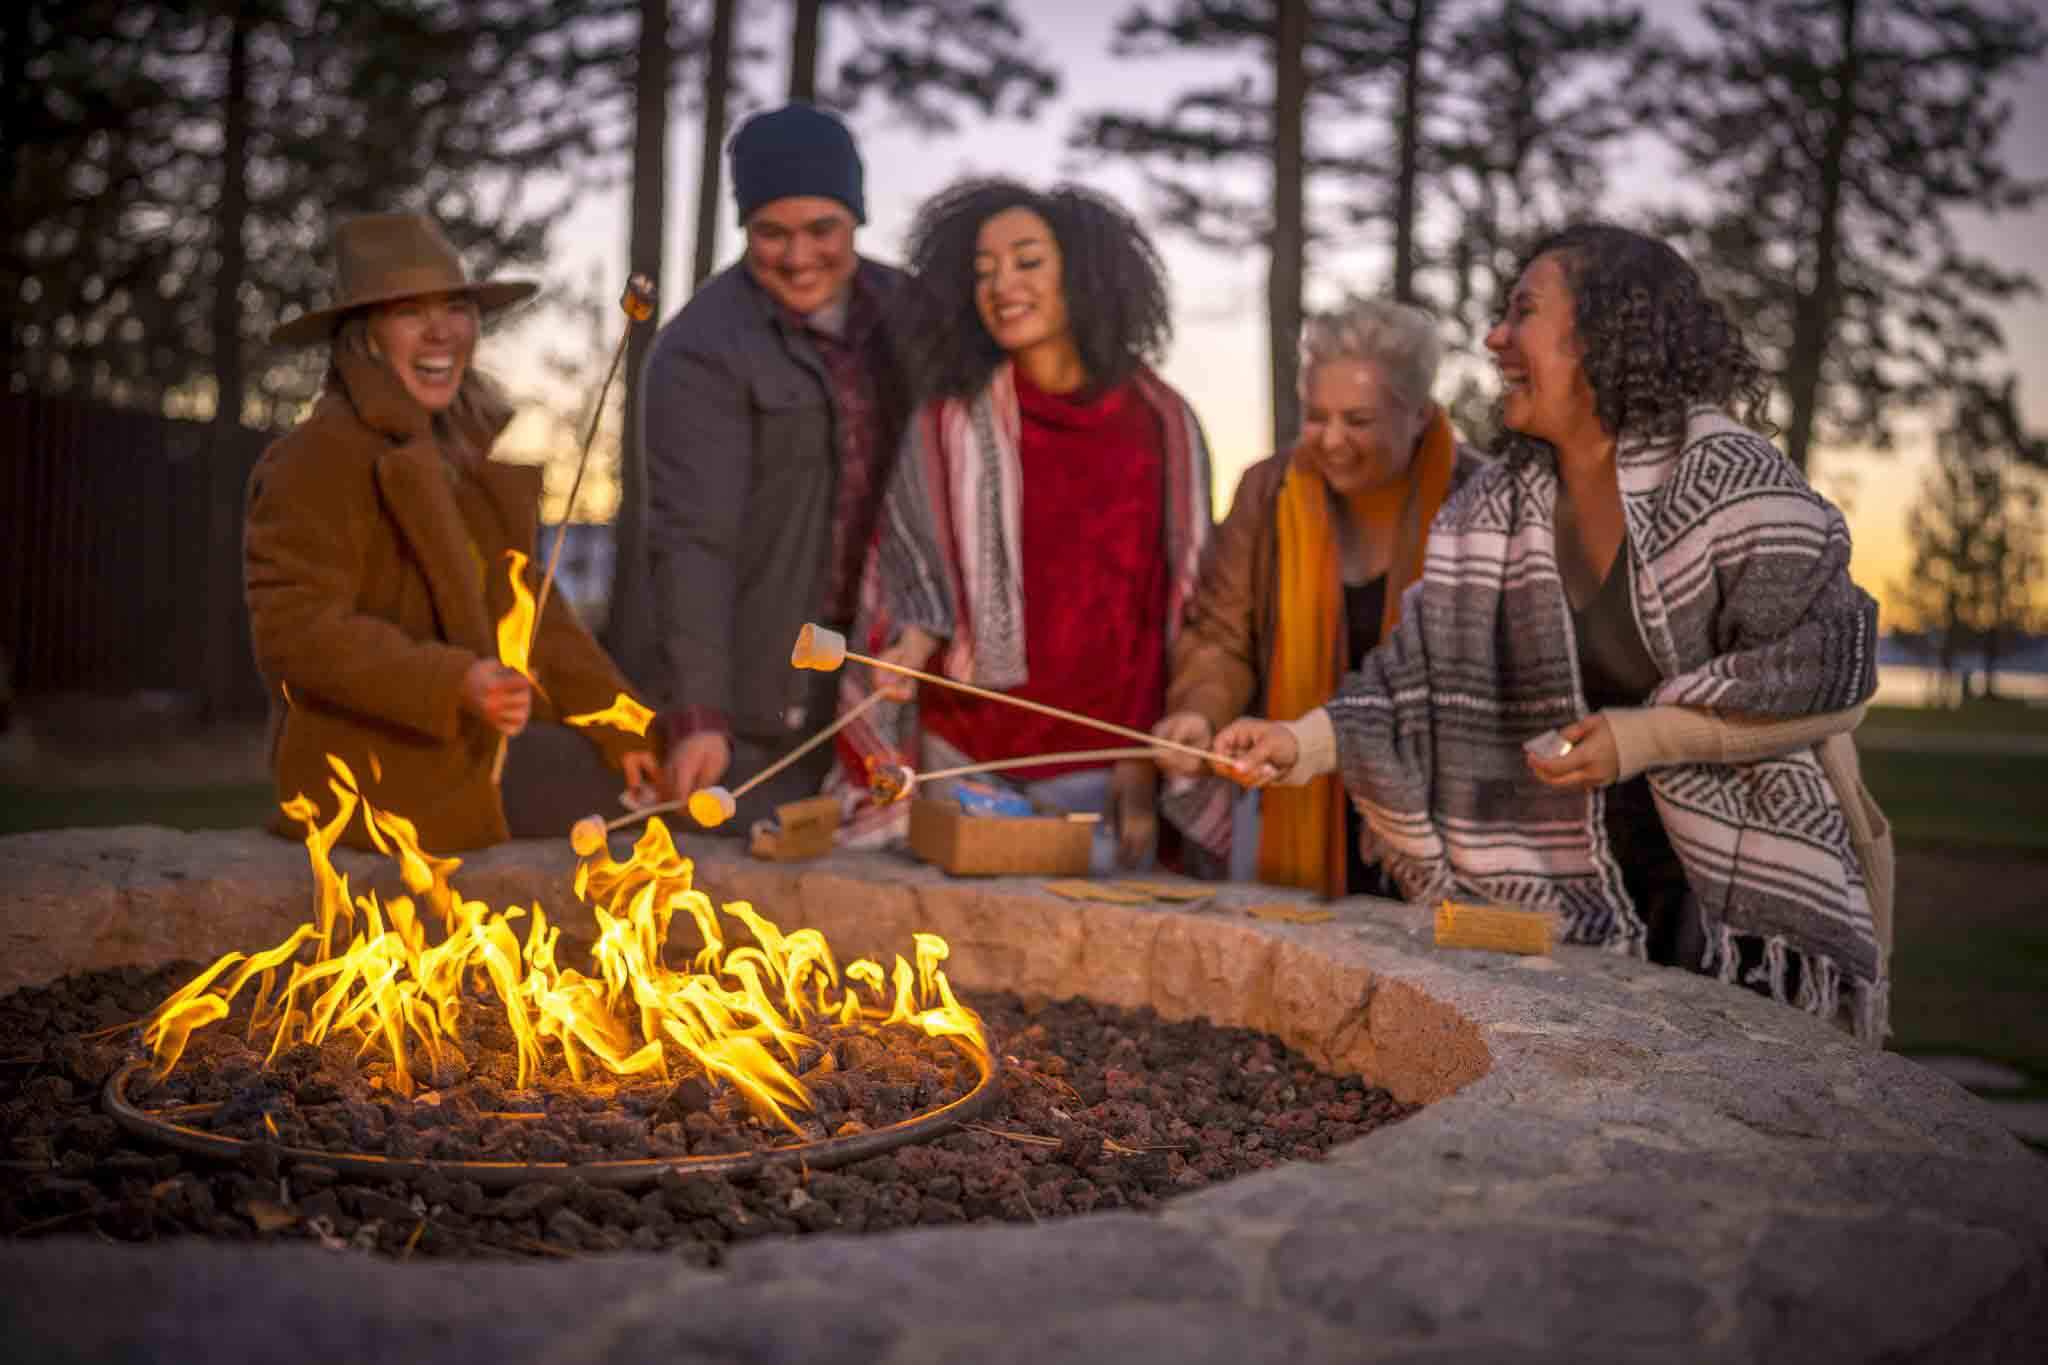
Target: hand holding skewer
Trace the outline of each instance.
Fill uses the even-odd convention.
[[[579,819],[571,830],[572,846],[580,856],[588,857],[604,847],[606,836],[612,831],[654,816],[686,809],[703,828],[716,828],[731,819],[736,810],[737,800],[831,738],[885,697],[876,692],[848,709],[827,726],[734,789],[714,785],[693,790],[687,797],[650,805],[608,821],[595,814]]]
[[[848,658],[884,670],[1075,723],[1139,742],[1149,749],[1162,749],[1184,753],[1221,767],[1235,769],[1242,767],[1234,758],[1211,749],[1198,748],[1032,700],[950,679],[891,661],[848,650],[843,634],[809,622],[801,630],[790,657],[794,668],[836,672]]]
[[[644,274],[631,275],[619,301],[626,317],[582,441],[577,467],[547,561],[528,632],[526,655],[530,660],[533,641],[538,632],[566,538],[566,533],[586,471],[596,433],[601,421],[608,393],[623,359],[633,326],[654,316],[656,295],[654,282]],[[501,782],[506,755],[506,740],[501,738],[493,761],[492,778],[494,785]]]

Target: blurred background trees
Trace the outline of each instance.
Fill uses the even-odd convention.
[[[1083,173],[1113,172],[1141,188],[1135,207],[1163,233],[1195,248],[1261,262],[1272,448],[1293,439],[1296,333],[1309,300],[1379,291],[1435,308],[1457,355],[1446,386],[1462,426],[1484,432],[1492,378],[1471,362],[1528,245],[1567,220],[1597,213],[1653,227],[1680,242],[1753,334],[1774,375],[1782,443],[1803,464],[1817,446],[1876,450],[1929,423],[1939,454],[1910,535],[1931,556],[1904,603],[1983,635],[1985,591],[1936,589],[1936,566],[1959,540],[1949,515],[1981,527],[1971,546],[2005,543],[2000,580],[2027,601],[2040,572],[2039,446],[2020,429],[1997,311],[2039,287],[2026,273],[1966,249],[1957,225],[2036,207],[2043,186],[2011,171],[2012,94],[2048,57],[2048,27],[2029,0],[1704,0],[1683,10],[1656,0],[1118,0],[1110,41],[1129,86],[1068,91],[1059,127],[1042,127],[1049,167],[1063,147]],[[661,284],[665,317],[721,262],[722,146],[737,117],[795,94],[929,137],[969,135],[984,120],[1040,121],[1062,85],[1051,10],[997,0],[421,0],[18,0],[0,10],[0,340],[5,391],[265,431],[289,425],[319,381],[317,357],[268,350],[269,327],[326,297],[331,222],[351,212],[411,206],[437,214],[476,271],[545,275],[581,195],[626,192],[624,258],[612,279],[550,279],[547,324],[559,430],[578,431],[619,321],[613,302],[628,270],[660,275],[673,203],[687,196],[691,263]],[[645,651],[636,387],[651,329],[639,329],[604,434],[618,549],[611,639],[630,665]],[[670,184],[671,128],[690,121],[699,174],[687,191]]]

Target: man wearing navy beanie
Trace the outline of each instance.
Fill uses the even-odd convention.
[[[649,689],[668,702],[661,718],[667,778],[677,797],[716,783],[736,786],[832,719],[837,675],[789,668],[789,649],[807,620],[840,627],[850,623],[883,489],[912,401],[886,318],[902,273],[856,254],[853,237],[865,218],[864,170],[852,133],[837,116],[805,104],[792,104],[749,117],[728,143],[732,183],[746,246],[742,260],[706,282],[653,343],[641,384],[641,449],[647,473],[649,566],[661,670]],[[832,760],[830,745],[752,791],[722,831],[742,834],[777,805],[817,793]]]

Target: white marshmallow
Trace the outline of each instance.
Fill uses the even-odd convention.
[[[808,622],[800,631],[792,651],[791,662],[794,668],[818,671],[835,671],[843,664],[846,654],[846,640],[844,634]]]
[[[570,839],[574,851],[580,857],[589,858],[604,850],[607,844],[605,822],[601,816],[591,815],[578,820],[572,828]]]
[[[700,789],[692,793],[688,800],[688,813],[701,825],[707,828],[717,827],[733,817],[736,811],[736,802],[731,792],[723,786],[714,786]]]

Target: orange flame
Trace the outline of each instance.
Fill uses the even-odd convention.
[[[531,678],[528,664],[536,610],[535,596],[526,584],[525,572],[528,562],[527,556],[518,550],[508,550],[510,584],[512,592],[512,605],[498,623],[497,630],[499,659],[503,664]]]
[[[565,718],[565,723],[572,726],[606,725],[639,736],[644,736],[655,713],[624,693],[618,693],[610,707],[604,710]]]
[[[956,999],[941,969],[948,945],[934,934],[914,934],[915,967],[898,955],[890,973],[866,958],[839,968],[822,933],[809,927],[785,933],[743,901],[713,907],[659,819],[651,821],[623,863],[602,854],[576,868],[575,893],[588,904],[598,929],[590,976],[556,964],[557,929],[539,906],[499,911],[462,897],[449,880],[460,861],[424,853],[408,820],[370,805],[346,764],[330,756],[338,813],[324,826],[303,794],[284,804],[287,814],[303,822],[315,884],[314,916],[280,944],[252,956],[230,951],[164,1002],[142,1026],[158,1080],[175,1068],[193,1032],[219,1021],[253,981],[250,1037],[268,1035],[271,1060],[293,1045],[347,1036],[390,1065],[386,1084],[401,1095],[413,1093],[415,1056],[433,1069],[460,1040],[471,987],[482,987],[500,1010],[514,1040],[518,1084],[523,1087],[552,1052],[579,1082],[595,1068],[621,1077],[693,1067],[733,1087],[762,1119],[799,1130],[791,1112],[810,1109],[810,1095],[790,1069],[818,1023],[906,1025],[987,1054],[979,1018]],[[354,897],[330,859],[333,847],[359,807],[375,844],[398,863],[407,893],[382,904],[374,895]],[[702,945],[687,965],[672,968],[665,959],[670,923],[680,915],[694,925]],[[727,946],[727,921],[736,922],[753,942]],[[441,924],[441,941],[429,944],[421,907]],[[528,917],[523,945],[511,926]]]

